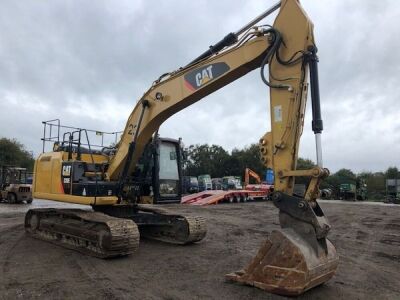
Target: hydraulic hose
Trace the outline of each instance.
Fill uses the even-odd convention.
[[[281,84],[273,84],[266,79],[264,70],[266,65],[274,55],[278,56],[278,51],[282,42],[282,39],[280,33],[275,29],[273,28],[269,28],[271,29],[268,29],[264,32],[265,34],[270,33],[272,37],[273,42],[268,51],[261,64],[261,67],[260,72],[262,81],[270,88],[285,89],[291,90],[293,88],[289,85]]]

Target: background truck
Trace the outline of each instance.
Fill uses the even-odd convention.
[[[222,190],[222,178],[212,178],[212,189],[215,190]]]
[[[243,189],[243,186],[242,186],[240,177],[230,176],[226,176],[222,178],[222,189],[225,190],[239,190]]]
[[[212,190],[212,183],[210,175],[206,174],[204,175],[199,175],[198,177],[199,191]]]
[[[199,186],[198,179],[194,176],[183,176],[182,185],[183,186],[182,191],[183,194],[190,194],[199,192]]]
[[[360,179],[358,179],[356,183],[344,183],[340,184],[339,189],[339,199],[346,200],[354,200],[352,201],[361,200],[366,200],[367,198],[367,186],[364,180]]]
[[[400,179],[387,179],[386,182],[386,202],[397,203],[395,204],[400,204]]]
[[[32,174],[28,172],[26,168],[21,168],[9,166],[2,166],[0,169],[0,200],[5,201],[12,204],[24,202],[25,200],[28,204],[32,203],[32,185],[29,179],[32,178]]]
[[[356,185],[351,183],[341,183],[339,187],[339,199],[342,200],[356,200]]]

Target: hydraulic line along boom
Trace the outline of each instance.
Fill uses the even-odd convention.
[[[263,19],[275,11],[280,7],[281,3],[279,2],[264,12],[234,33],[230,33],[225,36],[222,40],[218,42],[214,45],[209,47],[209,49],[188,64],[186,67],[196,63],[212,55],[217,53],[223,49],[232,45],[237,42],[239,36],[246,31]]]

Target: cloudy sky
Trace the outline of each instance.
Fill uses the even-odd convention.
[[[0,136],[18,139],[37,155],[41,151],[42,121],[60,117],[63,124],[106,131],[121,130],[136,102],[158,76],[186,64],[228,33],[234,31],[273,4],[273,0],[199,1],[165,0],[97,1],[21,1],[7,0],[2,2],[0,13]],[[400,48],[400,2],[395,0],[350,0],[346,1],[328,0],[302,0],[302,4],[315,24],[315,34],[319,49],[321,98],[324,123],[323,142],[324,165],[334,171],[344,167],[359,171],[368,170],[379,171],[393,165],[400,167],[400,63],[397,56]],[[259,72],[254,71],[172,117],[160,128],[163,136],[182,137],[185,144],[202,143],[218,144],[229,150],[256,142],[269,128],[268,90],[259,77]],[[315,160],[314,138],[311,129],[311,117],[309,111],[301,144],[300,155]],[[266,20],[271,24],[273,17]]]

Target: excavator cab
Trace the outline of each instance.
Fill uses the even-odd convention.
[[[182,154],[180,141],[164,138],[158,138],[157,142],[158,146],[157,154],[154,158],[156,162],[156,169],[154,179],[155,199],[155,203],[180,203],[182,194],[182,170]]]
[[[142,203],[148,203],[160,204],[167,203],[180,203],[182,195],[182,153],[181,140],[179,140],[168,138],[162,138],[156,135],[146,146],[141,158],[138,160],[137,168],[140,179],[143,183],[141,187]]]
[[[181,185],[182,179],[182,152],[180,139],[162,138],[155,134],[148,142],[141,156],[135,169],[119,181],[108,181],[106,175],[110,161],[117,150],[117,145],[105,146],[105,140],[114,140],[114,133],[110,133],[61,125],[59,122],[55,124],[44,121],[45,131],[43,142],[53,142],[53,151],[51,155],[44,153],[36,164],[37,171],[36,190],[47,189],[39,184],[44,181],[41,176],[46,176],[45,169],[52,168],[58,169],[51,160],[57,158],[61,175],[61,185],[50,187],[53,191],[60,186],[60,196],[93,198],[92,205],[99,205],[104,197],[113,198],[121,196],[131,202],[160,204],[165,203],[179,203],[182,195]],[[101,143],[94,139],[92,133],[101,138]],[[112,135],[111,139],[105,136]]]

